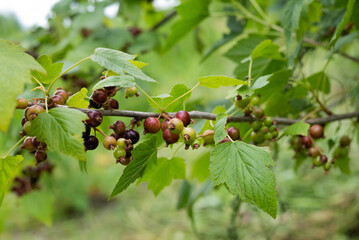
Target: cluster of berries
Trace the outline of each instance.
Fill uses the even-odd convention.
[[[30,192],[34,189],[40,189],[39,182],[41,175],[46,172],[50,174],[51,174],[52,171],[54,166],[47,161],[43,163],[42,163],[35,167],[29,166],[23,169],[22,172],[22,176],[15,177],[13,181],[13,185],[11,189],[12,192],[16,193],[17,196],[22,196],[22,195]]]
[[[257,108],[253,110],[253,114],[256,118],[257,120],[252,122],[251,126],[253,130],[251,134],[251,140],[252,140],[254,144],[261,144],[265,142],[266,140],[271,141],[275,141],[278,135],[278,129],[276,125],[276,122],[270,117],[265,116],[263,109],[259,108]]]

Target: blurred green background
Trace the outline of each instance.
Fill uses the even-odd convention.
[[[223,186],[214,188],[207,182],[208,170],[204,167],[208,161],[208,149],[185,151],[181,148],[177,154],[186,160],[188,182],[176,180],[156,197],[147,188],[146,183],[131,187],[111,201],[106,201],[124,168],[115,164],[112,154],[101,146],[95,151],[87,153],[87,174],[80,171],[76,160],[50,155],[48,160],[55,165],[53,175],[41,177],[41,193],[30,193],[28,199],[19,198],[12,193],[7,194],[0,210],[0,220],[3,239],[189,239],[226,239],[231,225],[231,215],[235,197],[229,194]],[[121,1],[117,14],[110,17],[104,14],[104,8],[114,5],[118,7],[118,1],[76,1],[60,0],[52,9],[47,26],[23,28],[14,16],[6,14],[0,16],[0,38],[19,42],[28,52],[36,57],[45,54],[51,56],[54,62],[65,62],[64,68],[91,54],[96,47],[105,47],[123,50],[137,55],[139,60],[150,64],[143,69],[149,76],[157,80],[159,84],[141,83],[144,89],[153,96],[169,92],[175,84],[181,83],[190,88],[196,84],[198,77],[210,75],[232,75],[235,64],[222,55],[230,48],[231,44],[222,48],[202,62],[204,46],[210,46],[228,31],[225,17],[221,16],[210,18],[183,39],[168,52],[163,54],[159,51],[168,34],[171,24],[165,24],[156,31],[147,31],[173,10],[176,2],[167,9],[158,9],[149,1]],[[350,153],[351,158],[350,167],[352,171],[350,175],[345,175],[335,168],[326,177],[320,169],[312,170],[309,158],[296,172],[292,152],[288,147],[288,139],[284,137],[279,142],[280,152],[274,155],[276,162],[275,170],[279,202],[278,216],[275,220],[248,203],[241,203],[240,210],[233,226],[241,239],[359,239],[358,164],[358,144],[353,142]],[[359,81],[359,65],[335,56],[328,67],[330,73],[337,81],[333,83],[331,93],[334,102],[341,86],[348,90]],[[225,97],[230,88],[211,89],[198,87],[186,104],[186,110],[212,111],[217,105],[231,106],[231,101]],[[86,63],[68,73],[67,77],[56,84],[74,93],[84,87],[91,89],[103,70],[94,63]],[[23,111],[17,110],[7,134],[0,133],[0,155],[5,154],[18,139]],[[152,111],[143,95],[139,97],[125,100],[122,92],[116,96],[120,103],[120,110]],[[326,53],[322,50],[315,50],[306,55],[304,68],[308,76],[324,65]],[[326,137],[336,139],[340,134],[351,133],[351,138],[356,138],[350,120],[329,125],[326,129]],[[188,218],[187,209],[177,209],[179,191],[186,188],[191,190],[194,205],[189,206],[193,219]],[[27,154],[22,166],[33,165],[33,155]],[[118,118],[108,116],[102,124],[104,129]],[[28,92],[31,88],[30,84],[23,96],[29,98],[39,95],[39,92]],[[159,156],[171,157],[173,150],[160,150]],[[340,112],[353,110],[353,106],[349,105],[332,110]],[[143,33],[133,37],[133,27],[141,29]],[[194,128],[200,129],[204,121],[197,121]],[[44,200],[45,204],[35,201],[36,197]],[[358,48],[357,44],[349,47],[354,50]],[[319,146],[327,146],[323,139]],[[121,119],[128,123],[130,119]]]

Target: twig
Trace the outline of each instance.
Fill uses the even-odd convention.
[[[177,12],[176,11],[172,11],[171,13],[166,16],[159,22],[151,28],[151,31],[155,31],[156,30],[166,23],[175,16],[176,16]]]

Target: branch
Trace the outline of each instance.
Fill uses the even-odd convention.
[[[167,22],[175,16],[176,16],[177,12],[176,11],[172,11],[169,15],[166,16],[159,22],[151,28],[151,31],[155,31],[156,30]]]
[[[145,112],[125,110],[99,110],[104,116],[108,116],[131,117],[140,120],[145,119],[149,117],[162,117],[162,113],[149,112]],[[323,124],[331,122],[354,118],[359,118],[359,111],[355,112],[331,115],[327,117],[310,119],[304,122],[314,125],[312,124]],[[217,115],[212,113],[197,111],[191,111],[189,113],[192,119],[200,119],[215,120]],[[227,122],[252,122],[258,119],[254,117],[246,116],[230,116],[227,118]],[[284,125],[291,125],[301,120],[298,119],[294,119],[277,117],[273,117],[273,120],[277,122],[277,124]],[[78,110],[82,112],[87,113],[93,109],[74,108],[63,105],[59,105],[56,107],[70,108]],[[173,117],[176,113],[172,112],[167,114]],[[31,102],[29,102],[29,106],[35,105]],[[45,104],[37,104],[43,106]]]

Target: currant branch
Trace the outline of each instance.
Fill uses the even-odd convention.
[[[109,116],[130,117],[139,120],[145,119],[149,117],[162,117],[162,113],[151,112],[147,112],[124,110],[96,110],[101,112],[103,116]],[[352,112],[340,114],[332,115],[326,117],[309,119],[304,121],[305,122],[312,125],[315,124],[326,124],[326,123],[359,117],[359,111],[355,111],[357,112]],[[217,115],[212,113],[199,111],[190,111],[189,114],[192,119],[199,119],[216,120]],[[249,116],[230,116],[227,118],[227,122],[252,122],[257,120],[257,118]],[[301,120],[299,119],[294,119],[277,117],[273,117],[273,122],[274,120],[277,124],[286,125],[291,125]],[[64,105],[57,105],[57,107],[70,108],[78,110],[85,113],[92,111],[92,109],[76,108],[69,107]],[[176,113],[171,112],[167,115],[173,117]],[[35,103],[29,102],[28,107],[33,105]],[[37,103],[37,105],[45,106],[43,104]]]

